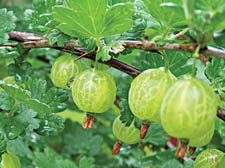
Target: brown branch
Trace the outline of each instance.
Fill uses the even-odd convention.
[[[20,42],[24,48],[52,48],[66,52],[72,53],[72,49],[76,55],[80,56],[84,54],[86,49],[79,46],[76,40],[72,40],[66,43],[65,47],[60,47],[56,45],[50,45],[46,39],[44,37],[36,35],[32,33],[27,33],[17,32],[13,31],[8,33],[10,40],[14,40]],[[167,43],[161,46],[156,44],[155,42],[147,41],[129,41],[127,40],[122,42],[124,42],[124,47],[137,49],[141,49],[146,51],[159,50],[173,50],[190,52],[194,52],[196,47],[194,44],[190,43],[186,44],[174,43]],[[126,73],[134,77],[135,77],[141,73],[138,69],[134,67],[116,59],[112,58],[108,61],[102,63],[109,65]],[[215,57],[225,59],[225,51],[216,48],[210,47],[208,47],[200,51],[201,54],[208,54]],[[220,118],[225,121],[225,113],[223,109],[219,108],[218,107],[218,111],[217,116]],[[7,43],[8,44],[0,45],[1,46],[16,47],[15,43],[11,44]],[[93,59],[94,60],[95,59],[95,55],[89,55],[85,58]]]
[[[156,50],[172,50],[190,52],[194,52],[197,46],[195,44],[191,43],[184,44],[178,43],[167,43],[163,45],[159,45],[155,42],[151,41],[133,41],[125,40],[123,46],[128,48],[139,49],[147,51]],[[212,47],[207,47],[204,49],[200,50],[201,55],[202,54],[205,54],[213,56],[219,58],[225,59],[225,51],[223,50]]]
[[[182,44],[180,43],[167,43],[163,45],[159,45],[155,42],[145,40],[143,41],[133,41],[125,40],[123,46],[128,48],[139,49],[147,51],[158,50],[172,50],[190,52],[194,52],[197,46],[193,43]],[[8,33],[11,41],[12,40],[13,40],[21,42],[29,42],[24,44],[26,48],[27,46],[28,48],[32,47],[46,47],[53,48],[53,46],[49,45],[47,41],[44,37],[36,35],[31,33],[27,33],[17,32],[13,31]],[[219,58],[225,59],[225,51],[223,50],[212,47],[209,46],[201,50],[200,53],[210,55]],[[75,47],[79,48],[80,46],[78,45],[76,40],[71,40],[73,41],[69,41],[66,45],[66,47]],[[55,44],[54,47],[58,47]]]
[[[217,116],[224,121],[225,121],[225,110],[221,109],[223,108],[218,107],[217,112]]]

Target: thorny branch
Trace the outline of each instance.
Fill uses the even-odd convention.
[[[56,45],[50,45],[46,39],[44,37],[36,35],[32,33],[28,33],[18,32],[13,31],[8,33],[10,40],[13,40],[18,42],[25,48],[52,48],[66,52],[72,53],[71,52],[73,51],[75,55],[76,55],[80,56],[84,54],[86,49],[79,46],[76,40],[72,40],[67,42],[67,43],[64,47],[60,47]],[[145,40],[143,41],[132,41],[126,40],[122,42],[124,42],[123,47],[128,48],[139,49],[147,51],[158,50],[172,50],[190,52],[194,52],[196,48],[195,44],[191,43],[184,44],[176,43],[167,43],[163,45],[159,45],[155,42]],[[114,58],[112,58],[108,61],[102,63],[109,65],[126,73],[134,77],[135,77],[141,73],[138,69]],[[225,51],[223,50],[208,46],[208,47],[205,48],[200,50],[200,54],[204,54],[213,56],[219,58],[225,59]],[[224,110],[218,107],[218,111],[217,116],[223,120],[225,121],[224,112]],[[15,43],[9,43],[1,45],[0,46],[8,47],[15,47],[18,45]],[[92,54],[94,55],[89,55],[85,58],[93,59],[94,61],[95,57],[95,53]],[[206,58],[204,56],[200,58],[202,62],[207,62]]]

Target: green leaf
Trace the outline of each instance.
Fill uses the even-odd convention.
[[[75,36],[77,34],[82,37],[93,37],[99,39],[106,36],[123,33],[127,30],[132,26],[133,22],[131,18],[133,12],[132,7],[133,9],[133,4],[119,4],[111,7],[107,10],[107,2],[104,0],[99,0],[95,1],[89,0],[85,0],[81,1],[77,0],[66,0],[67,7],[61,6],[55,6],[53,9],[53,17],[59,22],[63,24],[59,27],[61,31],[67,34]]]
[[[11,52],[7,52],[1,53],[0,51],[0,59],[3,58],[18,58],[20,56],[18,52],[17,51],[13,51]],[[6,40],[5,42],[7,42]],[[0,43],[1,43],[1,42],[0,41]]]
[[[208,79],[212,82],[212,85],[216,88],[220,88],[224,87],[225,83],[225,61],[222,59],[216,58],[214,57],[211,62],[207,62],[206,68],[205,71],[206,74]]]
[[[219,46],[225,48],[225,30],[223,30],[223,31],[215,33],[214,36],[214,42]]]
[[[7,11],[7,9],[5,8],[1,9],[0,10],[0,17],[1,15],[0,19],[1,17],[0,24],[0,30],[5,32],[9,32],[15,29],[16,25],[15,23],[16,19],[15,15],[14,15],[13,11]]]
[[[72,121],[68,120],[66,120],[65,124],[65,128],[63,134],[62,132],[62,136],[64,140],[64,151],[69,154],[73,155],[80,154],[85,154],[88,156],[94,156],[98,154],[101,150],[101,146],[103,143],[103,139],[101,136],[97,135],[95,135],[93,130],[84,130],[81,125],[80,125],[77,123],[72,123]]]
[[[40,126],[37,130],[37,132],[41,135],[48,135],[46,136],[52,135],[56,135],[64,129],[64,119],[61,117],[53,113],[49,114],[45,117],[45,118],[40,121]]]
[[[175,149],[169,149],[163,152],[160,152],[153,156],[147,157],[146,158],[142,160],[143,164],[143,165],[148,166],[146,165],[156,168],[183,168],[182,162],[181,164],[177,159],[174,158]]]
[[[36,99],[31,96],[31,92],[22,88],[15,84],[8,84],[3,81],[0,81],[0,87],[1,87],[18,103],[25,104],[31,108],[38,112],[42,115],[47,114],[45,113],[50,113],[51,111],[50,107],[46,104],[45,103],[41,103],[38,99]]]
[[[36,151],[35,150],[33,158],[33,162],[35,166],[35,167],[39,167],[57,168],[77,168],[77,167],[72,161],[68,159],[64,159],[63,157],[59,155],[52,149],[48,147],[46,148],[44,148],[44,152]]]
[[[69,39],[69,37],[58,30],[57,29],[53,29],[48,35],[48,41],[50,45],[54,45],[56,43],[58,46],[63,47],[65,44]]]
[[[1,164],[2,168],[20,168],[21,166],[19,158],[14,154],[10,152],[11,153],[5,153],[2,155],[2,159]]]
[[[5,111],[10,111],[10,110],[14,104],[15,102],[12,97],[9,96],[6,92],[2,91],[1,93],[0,91],[0,109],[4,110]]]
[[[94,162],[94,158],[92,158],[82,157],[79,162],[79,168],[95,168]]]
[[[192,71],[192,65],[188,65],[187,62],[189,59],[191,55],[183,52],[173,51],[167,51],[165,56],[166,61],[168,61],[168,66],[170,70],[174,75],[178,77],[179,76],[193,72]]]
[[[126,123],[126,126],[130,126],[130,125],[132,122],[134,118],[134,116],[132,112],[131,112],[129,107],[128,100],[126,99],[122,100],[121,99],[120,105],[121,109],[122,109],[120,113],[121,117],[120,115],[120,121],[121,119],[122,123]]]
[[[143,140],[143,142],[148,142],[154,145],[159,146],[165,146],[168,141],[168,137],[169,137],[167,133],[163,130],[162,126],[157,124],[151,124],[148,132],[146,136]]]
[[[117,4],[108,9],[105,17],[105,21],[103,29],[101,31],[101,36],[107,36],[116,34],[120,34],[126,31],[132,26],[133,22],[133,21],[130,16],[132,16],[133,12],[133,4]]]
[[[102,61],[107,61],[111,59],[111,55],[110,57],[109,52],[111,48],[110,46],[104,46],[99,49],[101,50],[97,52],[96,59],[100,60],[99,59],[101,58]]]

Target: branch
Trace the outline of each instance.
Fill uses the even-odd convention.
[[[184,44],[178,43],[167,43],[163,45],[159,45],[155,42],[151,41],[144,40],[146,41],[135,41],[123,40],[124,44],[123,46],[127,48],[139,49],[147,51],[158,50],[172,50],[190,52],[194,52],[197,46],[195,44],[191,43]],[[36,48],[41,47],[47,47],[51,48],[58,47],[55,45],[52,46],[48,44],[47,40],[43,37],[31,33],[27,33],[17,32],[13,31],[8,33],[10,40],[13,40],[21,42],[28,42],[24,45],[27,47],[35,47],[36,45]],[[225,50],[219,49],[212,47],[209,46],[201,50],[200,51],[201,54],[205,54],[213,56],[219,58],[225,59]],[[78,45],[76,40],[72,40],[67,43],[65,47],[71,47],[82,48]]]
[[[79,56],[80,56],[84,54],[86,49],[79,46],[76,40],[72,40],[66,43],[65,47],[60,47],[56,45],[50,45],[46,39],[44,37],[36,35],[31,33],[27,33],[17,32],[13,31],[8,33],[10,40],[14,40],[20,42],[24,48],[52,48],[66,52],[67,52],[71,53],[73,49],[75,54]],[[186,44],[174,43],[167,43],[161,46],[156,44],[155,42],[147,41],[129,41],[127,40],[122,42],[124,42],[124,47],[137,49],[141,49],[146,51],[157,50],[173,50],[190,52],[194,52],[196,47],[194,44],[190,43]],[[109,65],[126,73],[134,77],[135,77],[141,73],[138,69],[114,58],[112,58],[108,61],[102,63]],[[200,50],[201,55],[202,54],[208,54],[213,56],[219,58],[225,59],[225,51],[216,48],[210,47]],[[217,113],[218,111],[217,116],[223,120],[225,121],[225,113],[224,109],[218,108]],[[1,46],[16,47],[16,44],[6,43],[8,44],[0,45]],[[91,59],[95,60],[95,54],[85,57]]]
[[[163,45],[159,45],[155,42],[151,41],[132,41],[127,40],[123,41],[125,44],[123,46],[128,48],[139,49],[147,51],[158,50],[172,50],[190,52],[194,52],[197,46],[195,44],[191,43],[184,44],[178,43],[167,43]],[[206,47],[205,49],[201,49],[200,52],[202,54],[206,54],[219,58],[225,59],[225,50],[218,49],[213,47]]]

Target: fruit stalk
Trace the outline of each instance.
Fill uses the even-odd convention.
[[[148,129],[150,125],[151,124],[142,122],[140,135],[141,140],[142,138],[143,140],[146,135],[148,131]]]
[[[94,116],[92,114],[88,113],[86,113],[86,117],[83,123],[83,128],[85,129],[89,129],[93,127],[94,120]]]
[[[189,147],[189,151],[190,155],[193,155],[196,149],[196,147]]]
[[[187,140],[181,140],[181,147],[179,148],[178,149],[175,154],[176,157],[179,158],[183,159],[186,153],[188,142]]]
[[[114,155],[119,153],[120,152],[120,148],[121,144],[118,140],[114,145],[113,147],[112,154]]]

